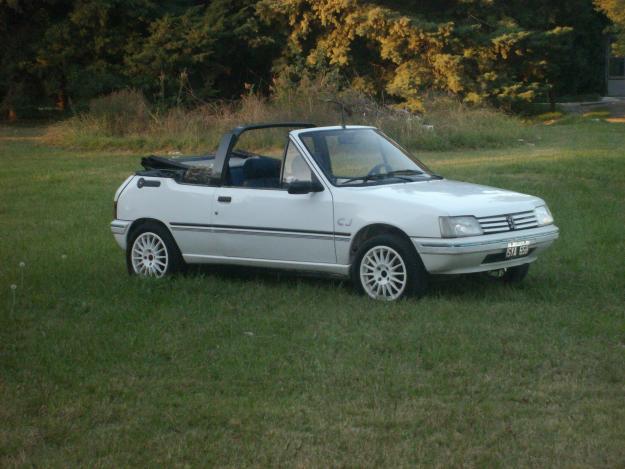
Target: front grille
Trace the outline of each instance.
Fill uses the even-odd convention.
[[[526,211],[517,213],[477,218],[484,233],[485,234],[490,234],[528,229],[538,227],[537,219],[533,211]]]

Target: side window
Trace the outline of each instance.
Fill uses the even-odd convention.
[[[299,151],[291,141],[289,141],[284,164],[284,169],[282,179],[282,185],[286,187],[290,184],[295,181],[312,182],[312,173],[307,163]]]

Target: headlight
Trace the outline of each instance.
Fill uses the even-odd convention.
[[[546,205],[538,207],[534,210],[539,227],[541,226],[552,224],[554,220],[552,215]]]
[[[447,238],[464,237],[484,234],[479,223],[475,217],[471,216],[460,216],[458,217],[440,217],[439,221],[442,237]]]

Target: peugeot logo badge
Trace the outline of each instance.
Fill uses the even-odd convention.
[[[510,230],[515,230],[515,223],[514,218],[510,215],[509,215],[505,217]]]

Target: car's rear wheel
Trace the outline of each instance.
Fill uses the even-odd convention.
[[[420,259],[412,247],[401,238],[393,235],[379,235],[365,242],[359,249],[352,267],[352,280],[358,289],[374,299],[386,301],[394,301],[411,294],[422,297],[427,285],[427,274]]]
[[[159,224],[153,223],[147,223],[142,225],[132,233],[129,243],[126,255],[127,265],[129,273],[146,277],[155,277],[159,278],[172,273],[179,271],[183,265],[183,261],[175,242],[167,229]]]

